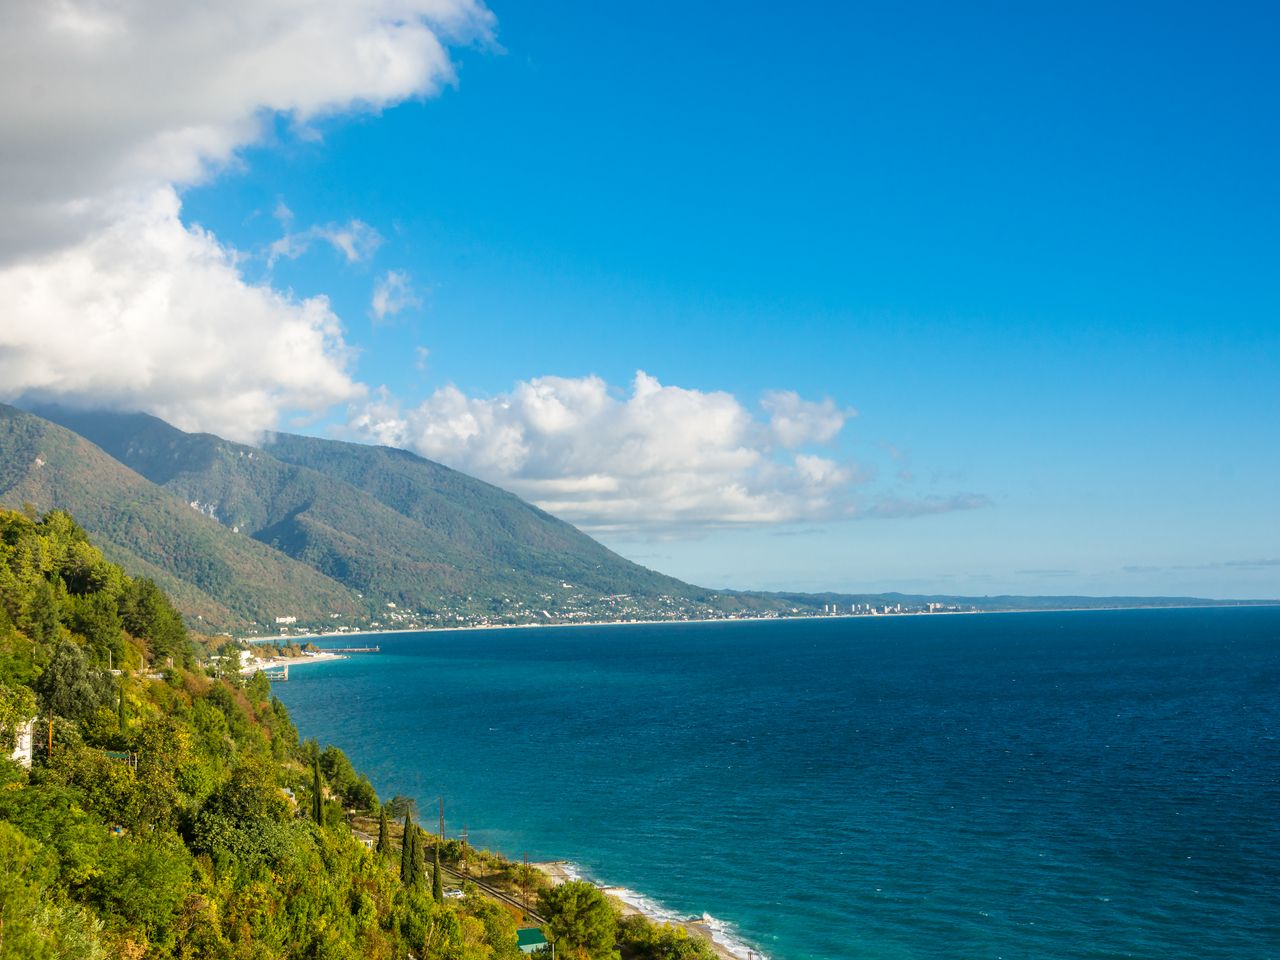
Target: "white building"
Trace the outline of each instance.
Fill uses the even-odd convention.
[[[18,726],[16,733],[16,746],[10,755],[10,759],[29,769],[32,763],[34,748],[36,718],[33,717],[25,723]]]

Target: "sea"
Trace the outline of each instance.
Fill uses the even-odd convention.
[[[414,796],[429,827],[443,798],[447,833],[516,858],[570,861],[583,876],[615,887],[656,917],[711,916],[719,939],[739,955],[788,960],[979,958],[1280,959],[1280,607],[1215,608],[876,617],[400,633],[369,638],[382,652],[296,667],[276,689],[304,736],[340,746],[383,796]]]

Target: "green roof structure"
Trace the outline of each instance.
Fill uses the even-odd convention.
[[[522,952],[531,953],[548,945],[547,941],[540,928],[535,927],[517,929],[517,945]]]

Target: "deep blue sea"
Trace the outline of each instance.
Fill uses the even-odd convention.
[[[467,825],[472,842],[519,858],[572,860],[591,878],[636,889],[679,916],[708,912],[773,960],[940,958],[1280,958],[1280,607],[938,616],[440,632],[380,636],[383,653],[296,668],[277,689],[304,735],[340,745],[383,795],[416,795],[430,823],[436,796],[444,796],[450,835]]]

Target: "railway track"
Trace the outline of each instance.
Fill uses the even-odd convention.
[[[546,919],[534,911],[525,907],[524,903],[517,897],[487,882],[469,875],[465,875],[442,863],[441,867],[445,876],[462,883],[471,884],[490,897],[520,910],[522,914],[541,926],[546,924]],[[352,826],[352,833],[363,840],[371,849],[376,839],[373,835]]]
[[[445,875],[460,882],[472,884],[492,898],[521,910],[524,915],[539,925],[545,925],[546,920],[534,911],[525,907],[522,901],[516,897],[484,881],[467,875],[465,876],[452,868],[442,865],[442,869]]]

